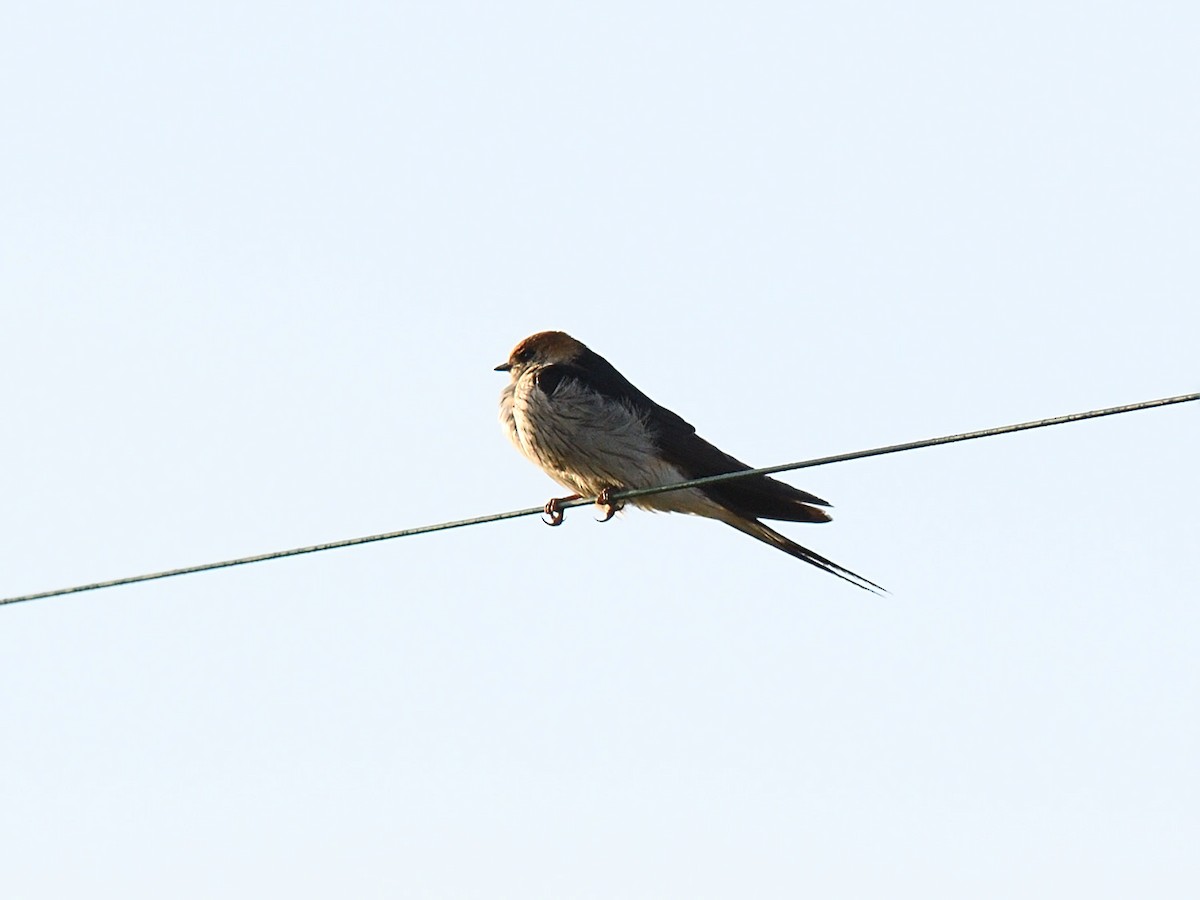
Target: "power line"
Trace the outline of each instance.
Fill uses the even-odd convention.
[[[685,487],[698,486],[759,474],[771,474],[935,446],[1097,418],[1181,403],[1200,399],[1200,393],[1193,393],[1154,400],[1037,420],[976,431],[927,439],[751,470],[705,477],[678,484],[636,490],[614,495],[614,499],[632,498],[677,490]],[[589,500],[579,500],[568,504],[574,506],[594,502]]]
[[[1198,400],[1200,392],[1066,415],[841,454],[695,479],[673,484],[614,493],[611,498],[615,502],[757,475],[763,475],[819,466],[1080,421]],[[544,508],[540,506],[389,532],[237,558],[0,599],[0,605],[4,605],[107,588],[336,549],[528,516],[542,513]],[[586,498],[559,503],[560,509],[589,505],[595,501]]]

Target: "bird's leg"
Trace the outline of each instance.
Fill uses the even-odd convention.
[[[556,498],[552,498],[546,502],[544,509],[544,513],[549,519],[543,519],[546,525],[557,526],[563,523],[565,514],[560,505],[563,503],[579,499],[581,495],[577,494],[573,494],[566,497]]]
[[[612,519],[616,513],[622,510],[625,504],[619,501],[614,502],[611,498],[611,494],[619,491],[619,488],[613,487],[607,487],[601,491],[596,500],[596,504],[605,514],[603,519],[597,520],[601,522],[606,522]]]

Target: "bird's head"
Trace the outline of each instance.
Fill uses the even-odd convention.
[[[520,378],[524,372],[550,365],[570,363],[578,359],[587,349],[584,345],[564,332],[558,331],[545,331],[533,335],[523,340],[513,349],[506,362],[496,367],[496,371],[509,372],[514,381]]]

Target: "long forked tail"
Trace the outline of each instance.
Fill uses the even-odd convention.
[[[867,591],[878,594],[887,593],[885,588],[796,543],[757,520],[731,517],[721,519],[727,524],[759,540]]]

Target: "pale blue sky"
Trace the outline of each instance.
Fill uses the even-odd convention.
[[[823,4],[268,4],[35,4],[8,11],[0,36],[0,299],[4,412],[0,594],[7,595],[538,504],[559,490],[508,446],[496,421],[500,363],[516,340],[546,327],[570,330],[728,451],[761,465],[1198,390],[1200,15],[1187,3]],[[527,519],[0,610],[0,870],[11,897],[121,897],[1194,897],[1200,881],[1200,634],[1197,452],[1200,410],[1185,406],[798,473],[790,481],[835,503],[835,523],[786,533],[893,591],[876,598],[711,522],[633,512],[603,526],[578,509],[556,530]]]

